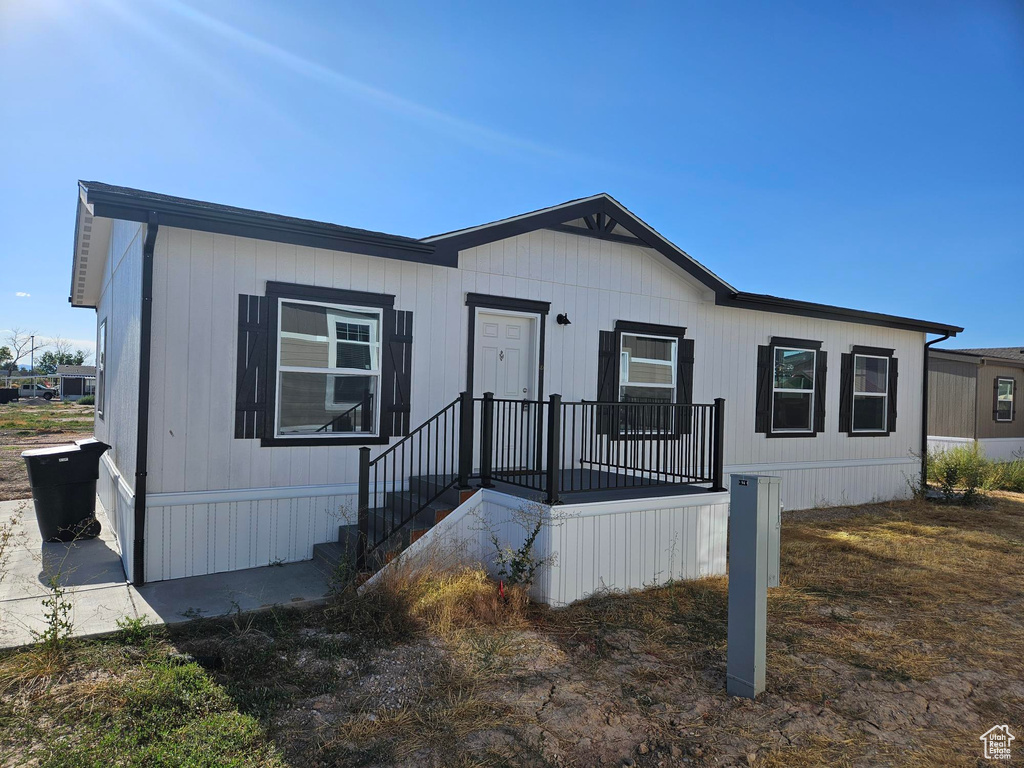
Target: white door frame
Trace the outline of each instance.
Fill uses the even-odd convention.
[[[480,314],[503,316],[521,317],[535,320],[533,341],[536,382],[536,400],[544,400],[544,361],[546,312],[517,310],[479,305],[470,305],[469,322],[466,389],[472,397],[476,396],[473,390],[475,386],[474,378],[475,374],[474,370],[476,350],[476,325]]]

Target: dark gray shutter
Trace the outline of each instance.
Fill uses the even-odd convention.
[[[998,421],[998,401],[999,379],[997,376],[993,381],[993,394],[992,407],[993,421]]]
[[[840,392],[838,428],[841,433],[850,433],[852,429],[852,415],[853,355],[845,353],[841,355],[840,386]]]
[[[382,371],[383,389],[382,398],[382,410],[383,430],[387,436],[407,436],[410,430],[413,321],[412,311],[385,310],[385,324],[387,339]]]
[[[898,361],[896,358],[890,358],[889,364],[888,393],[888,403],[887,434],[896,430],[897,410]]]
[[[597,402],[617,402],[618,351],[616,347],[616,333],[612,331],[599,331],[599,340],[597,384]],[[597,428],[598,434],[607,435],[613,432],[613,408],[597,408]]]
[[[677,364],[677,378],[678,384],[677,403],[684,404],[693,404],[693,376],[695,344],[693,339],[680,339]],[[690,433],[692,426],[692,409],[679,409],[684,411],[683,416],[678,425],[679,432]]]
[[[1011,406],[1011,417],[1010,421],[1013,422],[1015,421],[1017,413],[1016,400],[1017,386],[1017,382],[1014,377],[1011,392],[1012,399]]]
[[[769,433],[771,422],[772,393],[773,385],[773,376],[771,356],[772,352],[771,346],[759,345],[757,353],[756,385],[755,432],[765,434]]]
[[[815,375],[815,391],[814,396],[815,408],[813,428],[814,432],[821,433],[825,430],[827,379],[827,353],[818,350]]]
[[[266,380],[268,375],[269,317],[269,301],[266,297],[239,295],[238,336],[236,375],[235,439],[256,439],[264,437],[267,412]]]

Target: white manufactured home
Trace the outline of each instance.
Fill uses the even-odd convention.
[[[724,571],[730,472],[781,475],[786,509],[907,497],[918,474],[924,431],[925,344],[929,334],[956,335],[955,326],[749,293],[732,288],[605,193],[444,235],[413,239],[89,182],[79,183],[71,304],[97,311],[97,437],[113,446],[103,459],[99,496],[116,532],[129,579],[138,583],[302,560],[335,546],[367,564],[385,559],[383,552],[457,535],[476,537],[481,557],[489,547],[489,527],[515,544],[514,513],[528,505],[553,522],[537,543],[553,564],[537,588],[539,598],[558,605],[602,588],[633,588],[662,580]]]

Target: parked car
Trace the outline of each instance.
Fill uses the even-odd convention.
[[[46,400],[51,400],[59,395],[57,389],[38,383],[23,384],[19,389],[19,397],[27,398],[34,397],[42,398]]]

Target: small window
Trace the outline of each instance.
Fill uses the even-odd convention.
[[[279,303],[278,366],[276,436],[293,436],[327,437],[377,435],[379,431],[379,399],[381,376],[381,341],[382,311],[376,308],[352,307],[282,299]]]
[[[1008,422],[1013,421],[1014,415],[1015,380],[1010,378],[998,378],[996,382],[995,420],[999,422]]]
[[[98,333],[96,359],[97,365],[95,406],[97,415],[102,419],[104,414],[105,397],[106,391],[105,368],[106,328],[107,322],[105,318],[100,324]]]
[[[890,361],[888,357],[854,354],[852,432],[887,432],[889,365]]]
[[[813,432],[816,359],[817,354],[816,350],[779,347],[774,347],[772,406],[772,432]]]
[[[678,338],[651,336],[623,332],[621,336],[618,401],[624,403],[660,403],[669,404],[677,402],[677,370]],[[620,432],[632,432],[663,431],[672,426],[663,424],[666,416],[663,410],[637,408],[619,409]]]

